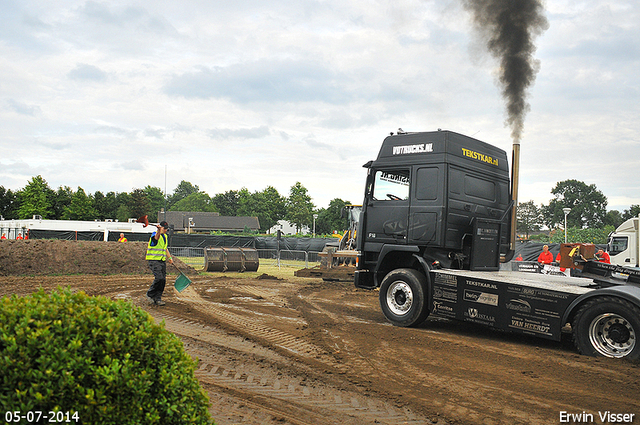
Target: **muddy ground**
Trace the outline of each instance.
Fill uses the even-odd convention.
[[[139,250],[112,242],[85,242],[79,251],[79,242],[48,242],[49,253],[27,252],[39,246],[36,242],[2,241],[0,248],[0,296],[12,294],[26,295],[42,287],[49,291],[62,284],[95,295],[125,300],[140,306],[182,339],[188,352],[201,360],[197,376],[211,398],[211,412],[218,424],[550,424],[569,423],[567,414],[593,414],[593,423],[607,423],[598,416],[606,412],[634,414],[633,423],[640,423],[640,365],[626,361],[585,357],[576,353],[569,336],[561,343],[517,335],[432,317],[418,328],[406,329],[389,325],[380,311],[377,291],[356,290],[351,283],[298,278],[291,272],[278,279],[260,273],[191,275],[192,285],[180,293],[168,286],[164,298],[166,307],[150,306],[142,300],[151,280]],[[99,258],[121,257],[114,275],[107,273],[83,258],[72,258],[82,252],[95,249]],[[54,276],[58,260],[75,262],[76,271]]]

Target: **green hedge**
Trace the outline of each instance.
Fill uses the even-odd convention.
[[[5,411],[46,412],[55,411],[77,413],[78,424],[211,424],[207,396],[194,376],[195,363],[184,351],[182,342],[161,325],[156,325],[149,314],[125,301],[113,301],[104,297],[91,297],[82,292],[73,294],[69,289],[59,289],[48,295],[42,290],[27,297],[12,296],[0,298],[0,405]]]
[[[598,229],[584,228],[586,229],[576,228],[567,228],[567,243],[583,243],[606,244],[608,240],[608,235],[616,229],[612,226],[605,226],[604,228]],[[564,231],[561,229],[555,229],[548,235],[543,234],[539,235],[531,236],[530,240],[536,240],[542,243],[564,243]]]

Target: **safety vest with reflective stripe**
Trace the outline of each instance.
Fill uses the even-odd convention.
[[[155,232],[151,237],[149,241],[145,259],[148,260],[155,260],[166,261],[167,237],[164,233],[157,242],[157,244],[152,246],[151,244],[154,240]]]

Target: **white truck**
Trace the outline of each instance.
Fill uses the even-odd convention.
[[[611,264],[627,267],[640,267],[640,216],[629,219],[619,226],[614,232],[610,234],[608,239],[607,250],[610,256]]]

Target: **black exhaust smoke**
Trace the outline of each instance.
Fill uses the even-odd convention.
[[[545,16],[542,0],[462,0],[465,8],[472,12],[475,27],[483,38],[490,53],[500,61],[499,79],[506,105],[507,118],[506,123],[511,129],[513,144],[511,195],[512,202],[510,229],[510,252],[500,261],[510,261],[515,249],[518,196],[520,143],[524,126],[524,118],[529,109],[526,99],[528,88],[534,83],[539,67],[539,61],[533,58],[535,51],[534,39],[550,26]]]
[[[515,144],[519,143],[524,125],[524,119],[529,107],[526,100],[527,90],[533,83],[539,68],[539,61],[532,58],[535,51],[534,39],[548,28],[548,22],[543,13],[544,9],[541,0],[463,0],[463,4],[466,9],[472,12],[475,26],[483,38],[490,53],[500,61],[499,79],[506,105],[507,118],[506,123],[512,130],[511,134]]]

